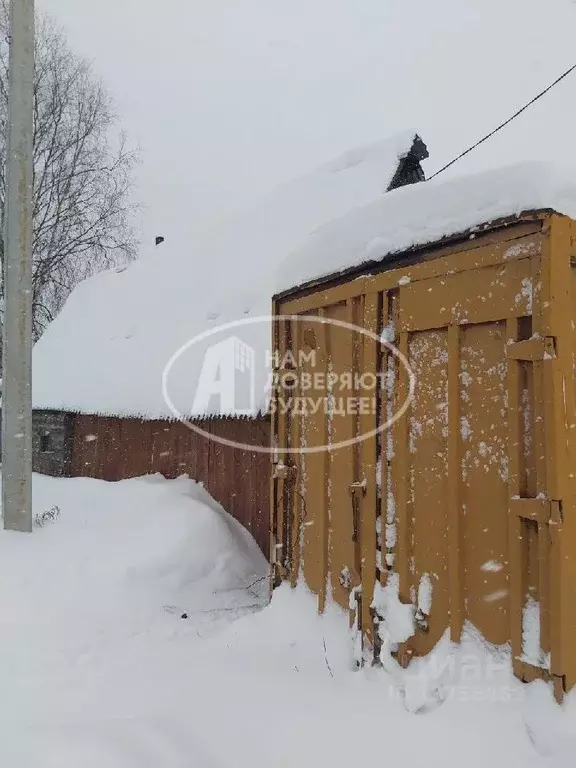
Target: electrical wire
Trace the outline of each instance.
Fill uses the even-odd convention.
[[[546,94],[559,83],[569,75],[576,70],[576,63],[557,78],[549,85],[518,110],[510,117],[495,128],[474,144],[461,153],[456,157],[433,174],[428,180],[431,180],[450,167],[497,133],[510,123]]]

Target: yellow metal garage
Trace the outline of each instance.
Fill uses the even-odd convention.
[[[385,621],[374,598],[376,585],[397,583],[400,602],[413,606],[415,632],[395,649],[401,664],[430,651],[448,628],[453,641],[460,638],[465,622],[473,624],[491,644],[511,644],[515,673],[526,681],[538,676],[554,680],[557,696],[576,684],[576,428],[574,367],[576,304],[576,222],[550,211],[529,211],[420,247],[282,292],[275,299],[274,475],[272,493],[272,553],[277,581],[302,579],[317,596],[320,612],[329,598],[348,609],[369,653],[380,642],[374,625]],[[536,621],[537,653],[528,653],[526,636]]]

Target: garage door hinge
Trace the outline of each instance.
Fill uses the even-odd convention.
[[[548,499],[543,497],[531,498],[513,497],[510,501],[510,508],[512,513],[525,520],[531,520],[541,524],[557,525],[563,523],[562,512],[562,502]]]
[[[534,336],[532,338],[508,344],[506,350],[507,358],[513,360],[538,362],[548,360],[555,359],[556,355],[556,337],[542,337]]]

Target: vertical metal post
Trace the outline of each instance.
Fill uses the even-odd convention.
[[[32,532],[31,489],[32,454],[31,366],[32,334],[32,281],[31,277],[32,245],[33,131],[34,25],[34,0],[11,0],[11,21],[8,126],[6,168],[6,201],[4,241],[5,245],[4,284],[5,299],[3,333],[2,434],[2,509],[5,529]]]

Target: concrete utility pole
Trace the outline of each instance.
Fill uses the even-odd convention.
[[[32,532],[31,489],[32,457],[31,361],[32,343],[32,204],[33,170],[33,89],[34,67],[34,0],[11,0],[11,25],[9,75],[9,98],[6,170],[4,249],[4,295],[2,411],[2,509],[5,529]]]

